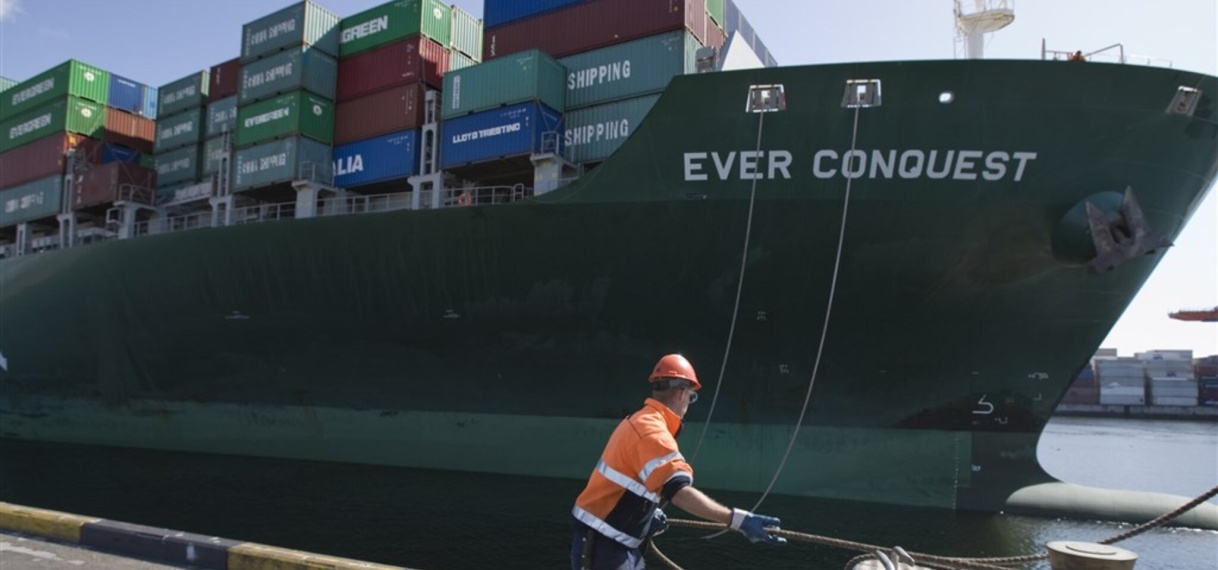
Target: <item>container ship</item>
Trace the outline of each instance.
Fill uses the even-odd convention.
[[[1036,442],[1054,410],[1213,183],[1218,170],[1217,78],[1187,71],[1117,62],[1069,61],[1063,53],[1026,61],[977,59],[778,66],[742,13],[723,0],[619,0],[485,1],[482,21],[436,0],[398,0],[343,18],[312,2],[297,3],[245,25],[236,57],[154,89],[73,60],[0,93],[3,249],[0,274],[0,432],[3,438],[585,479],[612,428],[646,397],[646,375],[659,355],[680,351],[701,371],[708,394],[687,418],[685,450],[697,466],[699,487],[743,491],[764,490],[797,435],[774,491],[791,495],[975,510],[1009,510],[1019,492],[1054,481],[1036,461]],[[957,14],[970,43],[1011,17],[1005,2],[986,2],[983,11]],[[724,70],[723,62],[742,56],[760,67]]]

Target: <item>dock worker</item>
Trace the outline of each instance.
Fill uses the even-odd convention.
[[[1072,61],[1085,61],[1085,57],[1081,51],[1079,50],[1070,55],[1069,59]]]
[[[572,570],[632,570],[644,568],[642,548],[646,540],[667,528],[667,518],[659,506],[661,501],[668,501],[692,515],[722,524],[745,535],[750,541],[780,544],[787,541],[771,533],[779,529],[780,519],[723,506],[693,486],[693,470],[679,451],[676,439],[682,428],[682,420],[701,387],[693,367],[683,355],[669,354],[660,359],[649,376],[652,393],[641,409],[625,418],[613,432],[584,490],[578,497],[572,511],[574,532],[571,550]]]

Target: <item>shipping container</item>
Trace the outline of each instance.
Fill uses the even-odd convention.
[[[0,76],[0,93],[5,91],[18,84],[16,80],[5,77]]]
[[[705,13],[705,0],[595,0],[495,27],[488,26],[484,33],[483,60],[490,60],[535,47],[555,57],[562,57],[683,28],[689,28],[703,45],[713,45],[714,41],[708,41],[709,16]]]
[[[200,155],[201,145],[192,145],[155,155],[155,168],[157,175],[157,184],[162,187],[182,182],[189,182],[197,180],[200,176],[201,166],[201,159]]]
[[[204,139],[205,123],[205,108],[194,108],[189,110],[159,119],[156,123],[156,137],[154,151],[158,154],[188,145],[197,145]]]
[[[333,149],[333,161],[334,183],[338,187],[349,188],[408,177],[418,173],[419,149],[417,144],[418,130],[408,130],[389,134],[337,146]]]
[[[126,112],[110,107],[105,107],[105,128],[102,139],[107,142],[125,146],[141,153],[149,153],[153,151],[156,132],[156,122],[150,118]]]
[[[337,74],[337,60],[316,50],[290,49],[256,61],[243,63],[241,74],[238,104],[242,106],[280,94],[303,89],[333,100],[335,93]]]
[[[448,5],[438,0],[394,0],[342,19],[340,38],[340,54],[343,58],[406,38],[421,35],[431,39],[443,46],[448,46],[451,32],[450,9]]]
[[[66,131],[77,133],[100,139],[105,127],[105,106],[73,96],[69,96],[58,101],[0,122],[0,152],[6,152],[44,137]]]
[[[111,73],[108,97],[108,106],[135,114],[142,114],[144,107],[143,99],[146,92],[146,85]]]
[[[664,90],[674,76],[696,72],[695,56],[701,45],[691,32],[681,30],[623,43],[563,58],[559,62],[567,69],[566,88],[566,111],[608,102],[658,93]]]
[[[63,185],[63,175],[53,175],[0,191],[0,227],[7,227],[26,222],[55,216],[61,212]]]
[[[123,145],[115,143],[100,143],[97,146],[94,162],[101,164],[107,164],[118,162],[143,166],[143,157],[151,155]]]
[[[61,132],[52,136],[48,136],[10,151],[0,154],[0,189],[13,187],[52,175],[62,175],[65,167],[65,154],[68,150],[75,149],[86,157],[92,156],[99,143],[95,140],[73,133]]]
[[[136,199],[140,196],[147,196],[147,201],[151,201],[155,184],[156,176],[153,170],[121,162],[93,166],[74,177],[71,208],[77,210],[115,202],[121,198]],[[145,192],[136,191],[137,188]]]
[[[241,68],[241,58],[235,58],[211,67],[209,74],[209,86],[208,99],[209,103],[238,95],[241,80],[240,72]]]
[[[193,73],[183,78],[161,86],[158,90],[158,103],[157,116],[160,117],[173,115],[184,110],[201,107],[206,103],[208,92],[210,86],[209,71],[205,70]]]
[[[307,179],[326,184],[332,184],[331,146],[304,137],[294,137],[269,142],[236,151],[233,161],[233,191],[242,191],[302,179]]]
[[[235,147],[242,148],[267,140],[295,136],[303,136],[328,144],[333,143],[334,123],[334,104],[327,99],[305,91],[297,91],[239,108],[235,138]]]
[[[18,84],[6,91],[0,99],[0,119],[10,118],[14,116],[43,106],[54,101],[61,100],[66,96],[72,96],[102,104],[107,104],[110,84],[110,73],[73,59]]]
[[[339,61],[337,74],[336,101],[343,102],[392,87],[421,81],[438,89],[443,87],[443,75],[448,72],[450,52],[437,43],[420,35],[379,47]]]
[[[449,71],[455,71],[476,65],[480,62],[465,54],[457,51],[449,51]]]
[[[536,0],[525,2],[518,0],[483,0],[483,15],[485,26],[489,28],[572,6],[589,2],[594,0]]]
[[[215,137],[204,141],[202,153],[203,152],[201,173],[204,178],[219,171],[225,149],[224,144],[224,137]],[[230,148],[230,158],[232,153]]]
[[[706,12],[718,27],[724,28],[726,23],[725,14],[725,0],[706,0],[705,8]]]
[[[159,206],[170,206],[205,199],[214,195],[214,182],[210,180],[199,182],[186,182],[158,187],[156,203]]]
[[[425,118],[424,113],[425,88],[423,84],[415,83],[392,88],[359,98],[336,104],[334,144],[343,144],[393,132],[414,129],[421,127]]]
[[[247,63],[289,48],[298,51],[305,47],[337,57],[340,17],[315,3],[305,0],[243,25],[241,63]]]
[[[153,120],[157,119],[159,104],[159,88],[144,85],[144,94],[142,99],[143,103],[140,115]]]
[[[446,168],[509,157],[531,154],[543,150],[543,139],[549,137],[556,138],[562,131],[562,115],[557,111],[534,101],[529,101],[451,119],[444,122],[441,129],[441,167]]]
[[[600,162],[612,155],[638,127],[659,98],[659,95],[650,95],[567,112],[564,116],[563,140],[560,152],[567,160],[576,163]]]
[[[238,112],[238,97],[234,95],[226,98],[214,101],[208,105],[207,110],[205,137],[210,138],[229,132],[235,132]]]
[[[483,22],[454,4],[451,8],[451,29],[448,47],[455,51],[462,53],[477,61],[481,61],[482,57],[483,37]]]
[[[446,74],[444,78],[442,117],[448,119],[520,102],[536,100],[559,112],[565,111],[566,83],[566,70],[561,64],[540,50],[533,49]]]

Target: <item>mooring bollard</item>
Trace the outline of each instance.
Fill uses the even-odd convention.
[[[1047,547],[1052,570],[1132,570],[1138,557],[1134,552],[1114,546],[1092,543],[1069,541],[1057,541],[1048,543]]]

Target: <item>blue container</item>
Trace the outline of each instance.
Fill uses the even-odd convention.
[[[534,0],[530,1],[512,0],[485,0],[483,4],[484,8],[483,20],[485,29],[534,16],[547,12],[575,5],[589,2],[594,0]]]
[[[418,133],[417,129],[392,133],[336,146],[333,150],[334,182],[336,186],[348,188],[407,177],[417,173],[419,154],[417,143]]]
[[[146,86],[134,81],[111,73],[110,80],[108,106],[135,114],[141,114]]]
[[[548,132],[560,137],[562,130],[562,114],[536,101],[531,101],[502,107],[447,120],[442,124],[441,167],[445,168],[534,153],[541,150],[543,136]]]
[[[106,164],[116,162],[138,165],[143,155],[138,151],[125,146],[113,143],[103,143],[100,154],[100,164]]]
[[[155,120],[158,114],[158,88],[144,85],[143,90],[142,107],[139,113],[144,117]]]

